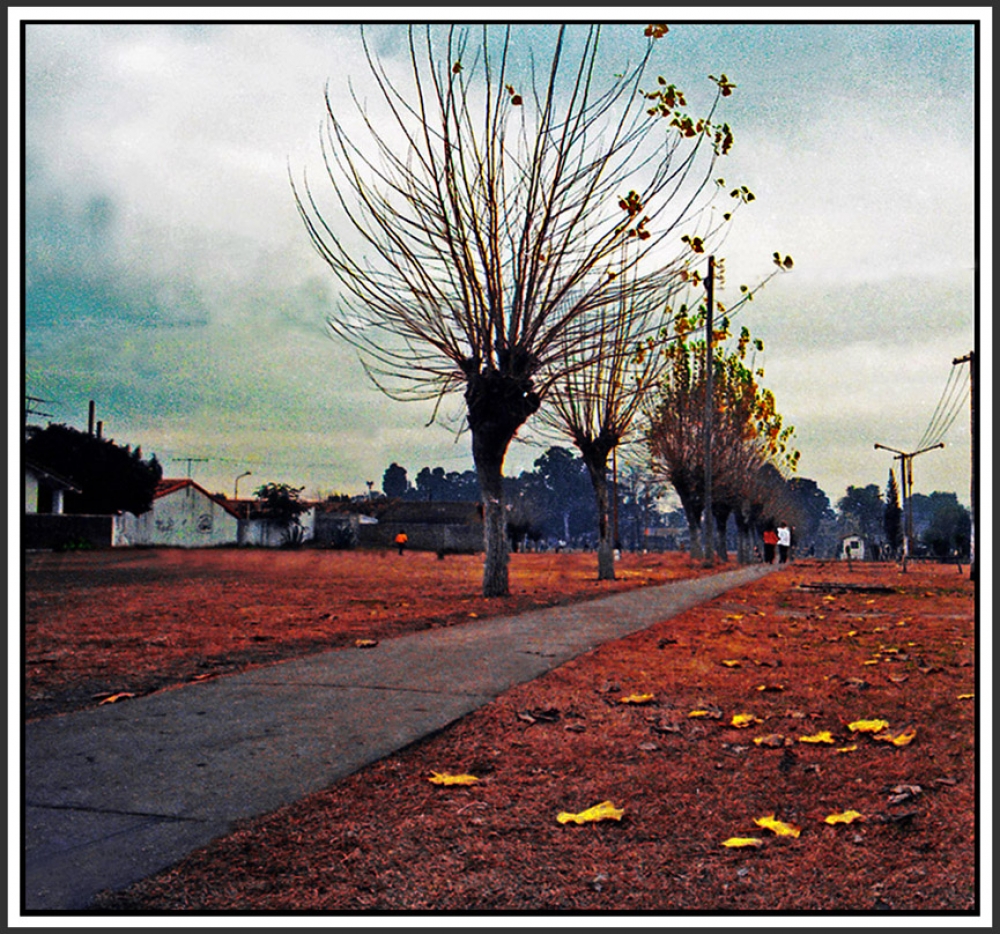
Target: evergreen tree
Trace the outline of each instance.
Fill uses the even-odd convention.
[[[899,499],[899,492],[894,472],[890,469],[885,495],[884,530],[887,543],[894,553],[901,547],[903,530],[902,519],[902,512]]]

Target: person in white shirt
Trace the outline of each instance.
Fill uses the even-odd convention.
[[[787,525],[782,521],[777,529],[778,543],[778,552],[779,564],[783,564],[787,562],[791,543],[791,532]]]

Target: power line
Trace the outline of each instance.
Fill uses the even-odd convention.
[[[968,397],[969,375],[968,371],[958,371],[952,366],[946,383],[930,421],[917,447],[924,447],[931,443],[942,440],[947,431],[951,426]],[[956,379],[956,372],[961,374]]]

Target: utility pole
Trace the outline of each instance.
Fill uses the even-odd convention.
[[[712,428],[714,404],[713,316],[714,296],[714,255],[709,255],[708,260],[708,270],[706,282],[706,298],[707,308],[706,321],[705,376],[706,394],[704,416],[704,462],[705,466],[704,485],[704,520],[703,543],[704,567],[711,567],[714,563],[714,554],[712,502]]]
[[[904,519],[903,554],[903,560],[902,571],[906,572],[911,550],[911,544],[914,534],[912,501],[913,475],[912,462],[915,457],[928,451],[944,447],[944,442],[913,452],[904,452],[876,443],[875,448],[889,451],[897,455],[896,459],[900,460],[905,514]]]
[[[976,417],[977,409],[977,362],[974,350],[970,351],[967,355],[953,360],[953,366],[969,362],[970,390],[970,424],[971,446],[970,501],[970,514],[971,518],[970,537],[970,560],[969,577],[970,581],[976,580],[975,524],[976,505],[978,442],[978,430]]]
[[[178,457],[171,459],[178,462],[186,462],[187,466],[187,478],[191,479],[191,464],[194,463],[208,462],[211,458],[187,457]]]

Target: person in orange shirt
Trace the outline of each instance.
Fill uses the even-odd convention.
[[[403,555],[408,539],[406,533],[402,530],[396,535],[394,540],[400,555]]]
[[[764,563],[769,564],[773,564],[775,555],[775,549],[778,543],[778,536],[775,530],[770,526],[763,532],[764,558]]]

